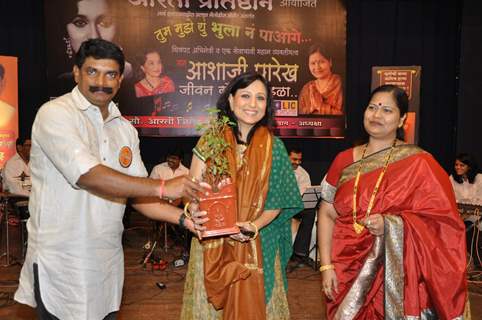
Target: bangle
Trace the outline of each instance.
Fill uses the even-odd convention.
[[[336,267],[332,264],[328,264],[320,266],[319,271],[322,272],[328,270],[334,270],[335,268]]]
[[[163,199],[163,195],[164,191],[165,180],[161,180],[163,179],[159,180],[162,182],[160,182],[159,191],[159,198],[162,199]]]
[[[251,221],[247,224],[252,225],[255,230],[254,232],[255,232],[253,236],[249,239],[252,240],[256,239],[257,235],[258,237],[259,230],[257,226]]]
[[[190,211],[189,210],[190,201],[189,201],[185,204],[184,208],[184,212],[183,215],[184,215],[188,218],[192,218],[192,215]]]

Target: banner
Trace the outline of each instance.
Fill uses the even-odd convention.
[[[246,71],[255,71],[265,76],[272,86],[277,134],[286,137],[344,137],[345,119],[343,102],[345,77],[346,12],[342,0],[129,0],[118,1],[98,0],[68,1],[53,0],[45,2],[46,26],[49,55],[49,86],[51,97],[68,92],[74,85],[71,73],[74,55],[83,40],[98,37],[115,42],[123,48],[127,61],[123,84],[117,98],[121,112],[139,131],[142,136],[197,136],[196,124],[206,118],[206,108],[214,106],[220,94],[231,79]]]
[[[16,150],[16,139],[18,136],[18,85],[17,62],[17,57],[4,56],[0,56],[0,170],[9,158],[15,154]]]
[[[421,70],[421,66],[374,66],[372,69],[372,80],[371,89],[373,90],[379,86],[386,84],[395,85],[405,90],[409,99],[409,108],[404,126],[405,139],[406,143],[417,144],[418,142],[419,114],[420,110],[420,92]]]

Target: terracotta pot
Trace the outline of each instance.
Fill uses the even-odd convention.
[[[204,194],[200,196],[200,210],[207,212],[208,217],[210,220],[203,225],[208,229],[202,233],[202,237],[209,237],[234,234],[239,233],[239,229],[236,225],[237,215],[236,186],[232,183],[224,186],[217,191],[218,192],[208,191],[207,195]]]

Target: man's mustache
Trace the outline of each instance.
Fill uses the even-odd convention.
[[[112,94],[113,92],[113,88],[111,87],[107,87],[93,86],[89,86],[89,91],[93,93],[100,91],[105,93],[108,94]]]

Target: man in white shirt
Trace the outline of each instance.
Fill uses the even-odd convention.
[[[182,154],[181,150],[173,150],[167,153],[166,162],[161,163],[157,165],[153,168],[151,172],[150,177],[156,179],[165,179],[163,180],[170,179],[180,176],[189,174],[189,169],[184,166],[181,162]]]
[[[28,219],[28,199],[31,187],[30,172],[28,164],[30,156],[31,140],[29,138],[19,137],[16,142],[16,148],[17,152],[5,163],[2,173],[3,184],[4,190],[19,197],[10,198],[11,203],[13,203],[18,211],[19,217],[22,221]]]
[[[299,219],[300,220],[293,246],[293,254],[291,260],[298,264],[300,263],[304,263],[308,262],[310,241],[316,213],[314,209],[305,209],[293,218],[295,225]],[[290,148],[289,155],[295,175],[301,195],[305,192],[307,188],[311,186],[311,180],[307,171],[301,167],[302,157],[303,155],[301,150],[297,148]]]
[[[30,216],[27,225],[29,237],[27,254],[21,273],[19,287],[15,295],[17,301],[37,308],[38,319],[62,319],[81,320],[114,319],[121,303],[124,273],[123,254],[121,240],[123,228],[122,221],[126,199],[130,197],[148,197],[134,203],[135,209],[150,218],[184,225],[192,231],[195,227],[190,219],[185,220],[181,209],[156,201],[160,197],[174,199],[179,197],[196,198],[196,193],[202,190],[199,184],[184,176],[165,181],[146,178],[147,173],[140,156],[139,141],[135,128],[123,118],[112,100],[119,88],[123,78],[124,56],[120,48],[110,42],[100,39],[91,39],[84,42],[77,53],[73,72],[77,86],[69,93],[44,104],[38,111],[32,130],[32,144],[30,165],[32,184],[29,206]]]
[[[2,174],[3,176],[4,190],[16,195],[28,197],[30,193],[30,171],[28,165],[30,157],[31,140],[24,138],[18,138],[16,144],[17,153],[6,162]]]
[[[181,161],[183,155],[182,150],[178,149],[172,149],[174,150],[169,150],[166,156],[166,161],[155,166],[151,171],[150,178],[157,179],[161,179],[165,180],[174,178],[180,176],[189,174],[189,169],[184,166]],[[184,232],[184,229],[181,233],[176,227],[175,231],[175,235],[183,245],[183,250],[181,258],[174,262],[175,266],[181,266],[188,262],[189,254],[190,245],[192,238],[190,232]],[[182,205],[182,200],[181,198],[169,202],[174,206],[178,206]]]

